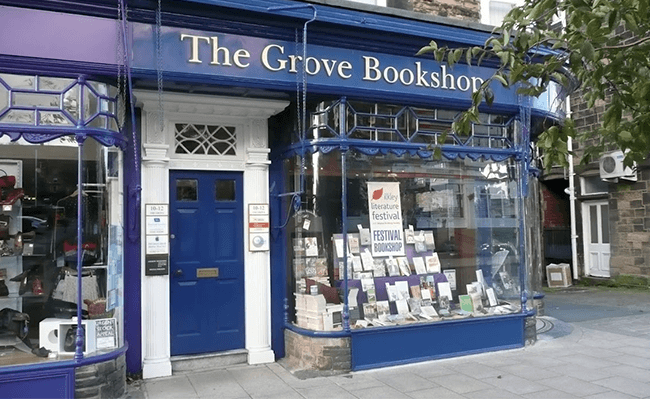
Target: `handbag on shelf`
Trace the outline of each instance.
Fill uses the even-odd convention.
[[[82,265],[91,265],[97,261],[98,257],[98,244],[94,241],[90,240],[82,243]],[[76,240],[73,244],[70,240],[64,240],[63,245],[64,257],[67,262],[72,263],[76,263],[77,259],[77,245]]]
[[[24,196],[24,188],[15,188],[16,180],[16,176],[8,175],[5,171],[0,169],[0,172],[4,173],[4,175],[0,177],[0,204],[5,205],[13,205],[16,201]]]
[[[77,277],[65,271],[63,278],[58,283],[52,294],[52,298],[54,299],[76,304],[77,300]],[[93,274],[90,274],[86,276],[82,276],[82,295],[84,299],[96,300],[99,296],[99,289],[97,281],[97,276]],[[87,304],[83,306],[87,309]]]

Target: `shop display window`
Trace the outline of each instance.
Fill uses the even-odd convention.
[[[284,167],[289,196],[284,197],[284,210],[292,210],[287,217],[287,252],[291,291],[289,297],[294,306],[289,318],[298,327],[320,331],[343,330],[347,321],[353,329],[475,318],[521,312],[521,280],[523,256],[520,248],[523,215],[519,184],[521,175],[519,164],[511,158],[503,157],[503,161],[467,157],[450,160],[412,151],[378,151],[372,149],[372,141],[381,141],[382,135],[368,136],[367,150],[358,142],[345,151],[323,144],[323,149],[285,159]],[[485,120],[495,124],[475,129],[486,134],[479,138],[485,147],[509,148],[513,133],[512,127],[501,125],[505,118],[490,117]],[[349,128],[371,123],[371,109],[366,116],[347,123]],[[329,119],[321,109],[313,120],[316,125]],[[431,115],[452,118],[450,114],[435,110]],[[387,126],[397,127],[400,119],[397,115]],[[335,132],[321,126],[313,132]],[[346,301],[350,319],[343,318]],[[425,116],[423,109],[406,110]],[[491,135],[500,137],[500,141],[490,141]],[[402,135],[397,128],[390,135]]]
[[[82,265],[77,265],[78,147],[75,137],[61,137],[42,144],[32,144],[20,139],[13,141],[5,135],[0,141],[0,365],[7,365],[70,359],[74,356],[77,312],[77,279],[81,274],[82,294],[82,317],[85,330],[85,355],[114,350],[122,345],[123,236],[121,184],[121,153],[118,149],[105,147],[93,139],[86,139],[83,146],[82,181]]]

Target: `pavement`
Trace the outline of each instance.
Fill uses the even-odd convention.
[[[650,291],[629,291],[613,289],[571,287],[566,289],[548,289],[544,299],[544,316],[539,316],[537,322],[537,342],[522,348],[343,374],[334,376],[300,379],[289,371],[279,362],[263,365],[241,365],[181,373],[168,377],[133,381],[128,384],[127,398],[221,398],[236,399],[259,398],[264,399],[285,398],[332,399],[355,398],[474,398],[589,399],[650,398]]]

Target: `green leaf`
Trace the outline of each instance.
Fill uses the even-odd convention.
[[[610,129],[615,129],[621,121],[622,114],[622,110],[619,103],[612,103],[603,116],[604,120],[603,127]]]
[[[614,9],[608,14],[607,18],[608,22],[608,27],[610,30],[615,29],[618,25],[618,9]]]
[[[418,56],[435,51],[435,48],[434,48],[430,46],[424,46],[426,47],[422,47],[416,54]]]
[[[632,134],[628,131],[624,130],[619,133],[619,139],[623,142],[630,142],[634,139],[633,138]]]
[[[440,49],[437,49],[434,53],[434,57],[437,62],[442,63],[446,52],[444,48]]]
[[[494,77],[494,79],[498,80],[504,87],[508,87],[509,86],[507,81],[506,81],[505,77],[499,74],[495,74]]]
[[[534,21],[535,20],[543,13],[543,2],[538,2],[530,11],[529,18]]]
[[[623,15],[624,20],[625,18],[627,28],[634,32],[638,31],[638,26],[636,20],[636,19],[633,13],[627,13]]]
[[[472,101],[474,105],[479,105],[483,98],[483,92],[480,90],[478,90],[472,93]]]
[[[463,49],[458,48],[453,51],[453,55],[454,63],[458,62],[461,58],[462,57]]]
[[[504,47],[509,45],[510,43],[510,35],[508,30],[504,30],[503,35],[503,40],[502,42]]]
[[[494,93],[492,89],[488,87],[486,87],[485,90],[485,97],[486,103],[488,106],[492,106],[494,99]]]
[[[582,44],[580,48],[581,54],[582,52],[582,57],[590,61],[594,61],[595,54],[593,45],[592,45],[590,41],[586,40],[582,43]]]
[[[596,34],[599,30],[601,26],[601,22],[600,19],[592,19],[587,26],[587,30],[586,31],[588,36],[591,37],[595,36]]]

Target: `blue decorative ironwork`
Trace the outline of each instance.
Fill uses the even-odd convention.
[[[302,141],[298,135],[298,142],[289,146],[283,155],[287,157],[298,155],[302,156],[319,151],[326,154],[333,150],[348,147],[369,156],[393,154],[403,156],[407,154],[425,159],[433,157],[433,147],[440,147],[442,156],[449,160],[469,158],[476,161],[481,158],[498,162],[511,158],[519,160],[523,157],[521,147],[514,144],[516,117],[488,114],[481,114],[482,123],[472,124],[472,131],[469,135],[463,136],[451,131],[452,121],[459,115],[458,111],[443,110],[350,101],[344,97],[338,100],[326,103],[320,103],[315,111],[311,113],[311,126],[307,131],[307,135]]]
[[[449,145],[495,149],[513,149],[514,127],[514,117],[488,114],[481,114],[482,123],[473,123],[471,135],[463,136],[451,131],[451,125],[460,112],[440,109],[428,109],[406,106],[356,102],[341,99],[330,103],[320,103],[312,115],[312,125],[308,132],[312,135],[305,140],[315,140],[331,138],[344,138],[377,141],[434,145]],[[446,139],[442,143],[442,138],[446,134]]]
[[[21,138],[31,143],[42,143],[66,136],[80,136],[91,137],[106,146],[116,146],[122,148],[126,147],[126,142],[119,129],[117,114],[117,89],[105,83],[86,80],[83,76],[76,79],[28,75],[4,74],[0,73],[0,135],[7,135],[13,142]]]

